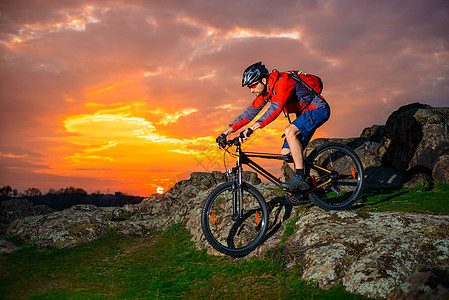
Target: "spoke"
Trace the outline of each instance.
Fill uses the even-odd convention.
[[[218,251],[222,252],[233,251],[238,255],[242,255],[252,248],[245,248],[250,245],[256,246],[261,240],[267,228],[267,217],[265,216],[266,208],[261,207],[264,203],[262,198],[257,198],[257,194],[253,191],[244,190],[244,196],[238,206],[242,205],[241,216],[234,214],[234,203],[233,199],[236,194],[230,185],[229,187],[222,190],[210,201],[210,208],[208,211],[208,223],[201,224],[206,227],[205,233],[206,237]]]
[[[357,186],[357,182],[352,180],[351,178],[351,181],[342,181],[340,180],[334,184],[338,184],[336,185],[340,186],[356,187]]]
[[[332,156],[332,152],[329,151],[328,158],[329,156],[329,164],[331,168],[332,170],[333,168],[333,163]]]
[[[344,209],[350,206],[360,193],[360,183],[363,178],[359,173],[363,174],[363,170],[360,170],[360,162],[356,160],[357,158],[352,155],[351,149],[343,145],[341,146],[336,143],[332,146],[331,142],[329,146],[324,146],[323,150],[318,152],[312,159],[313,163],[310,170],[310,177],[314,187],[311,194],[312,199],[319,206],[326,209]],[[329,175],[327,171],[331,172]]]

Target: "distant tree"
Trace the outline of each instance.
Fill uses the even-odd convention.
[[[50,188],[47,194],[51,194],[54,195],[58,194],[58,191],[55,189],[51,188],[51,190]]]
[[[87,195],[87,192],[84,190],[80,188],[76,188],[71,186],[69,187],[64,189],[63,194],[72,194]]]
[[[34,188],[29,188],[24,192],[25,196],[30,197],[40,196],[42,195],[41,191],[37,188],[36,188],[32,187]]]
[[[10,197],[12,193],[12,189],[9,185],[7,186],[3,186],[0,190],[0,195],[4,197]]]

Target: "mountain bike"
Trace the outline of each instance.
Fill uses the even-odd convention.
[[[242,180],[243,173],[242,166],[247,165],[283,191],[287,202],[291,205],[298,205],[312,202],[319,207],[326,210],[344,210],[350,208],[357,200],[362,192],[364,172],[360,159],[352,149],[341,143],[331,142],[323,144],[315,148],[304,160],[306,177],[310,184],[310,189],[292,191],[282,186],[282,182],[253,161],[251,158],[271,159],[289,162],[293,162],[291,154],[284,155],[252,152],[244,152],[241,147],[240,137],[227,141],[226,153],[237,159],[235,167],[227,171],[228,181],[213,190],[206,200],[202,208],[201,221],[203,233],[210,245],[221,253],[234,257],[245,256],[254,250],[263,240],[268,229],[270,211],[263,196],[255,187]],[[231,146],[237,146],[234,153],[229,151]]]

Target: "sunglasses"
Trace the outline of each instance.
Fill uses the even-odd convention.
[[[258,82],[254,83],[252,85],[248,85],[249,90],[250,89],[253,89],[257,87],[257,85],[261,82]]]

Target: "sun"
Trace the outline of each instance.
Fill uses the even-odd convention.
[[[164,188],[163,187],[159,187],[156,189],[158,195],[159,194],[163,194],[164,192]]]

